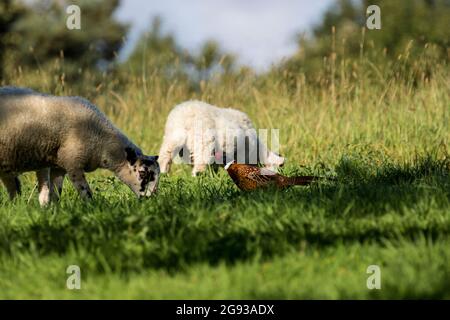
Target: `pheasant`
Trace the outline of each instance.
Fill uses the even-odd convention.
[[[282,189],[296,185],[308,185],[319,178],[312,176],[305,176],[287,177],[276,173],[265,168],[243,164],[238,164],[231,160],[225,167],[229,175],[239,189],[246,191],[251,191],[260,188],[272,186]]]

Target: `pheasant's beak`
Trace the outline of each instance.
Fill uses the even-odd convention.
[[[225,165],[224,169],[227,170],[228,170],[228,169],[234,162],[234,160],[229,162]]]

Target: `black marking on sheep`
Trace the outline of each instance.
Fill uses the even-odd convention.
[[[131,165],[134,165],[136,163],[138,156],[135,150],[129,147],[125,148],[125,149],[127,160]]]
[[[154,173],[153,171],[149,171],[148,167],[143,170],[145,171],[141,171],[139,172],[139,176],[142,180],[141,183],[141,187],[140,191],[143,192],[144,192],[149,182],[153,181],[155,180]]]

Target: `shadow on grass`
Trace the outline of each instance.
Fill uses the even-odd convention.
[[[233,263],[257,256],[267,258],[307,246],[321,247],[341,243],[382,241],[386,239],[411,239],[423,235],[433,238],[448,237],[449,233],[448,213],[450,206],[450,159],[438,160],[426,157],[409,164],[402,165],[386,163],[379,165],[345,158],[336,166],[337,180],[314,184],[309,188],[296,187],[285,191],[264,190],[251,193],[243,193],[237,190],[226,177],[188,181],[172,179],[160,196],[150,203],[135,201],[124,201],[114,205],[103,199],[69,208],[64,203],[26,226],[18,227],[6,227],[0,223],[0,255],[9,255],[31,250],[41,255],[56,253],[62,255],[70,251],[78,252],[81,260],[85,259],[99,271],[110,269],[137,270],[150,267],[177,270],[193,263],[204,262],[215,264],[220,262]],[[432,215],[424,205],[431,201],[436,212]],[[391,215],[387,221],[380,223],[380,219],[387,214]],[[415,210],[418,205],[422,206],[420,210]]]

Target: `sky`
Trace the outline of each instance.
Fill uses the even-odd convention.
[[[293,54],[296,49],[295,36],[301,32],[307,32],[315,23],[319,22],[324,11],[332,4],[334,0],[176,0],[122,0],[122,4],[116,13],[117,19],[131,24],[128,41],[122,53],[122,57],[126,57],[133,48],[142,33],[149,28],[153,17],[159,16],[163,19],[163,31],[173,33],[180,45],[195,53],[206,40],[216,40],[226,52],[230,52],[238,56],[238,63],[252,66],[259,70],[267,69],[271,64]]]

